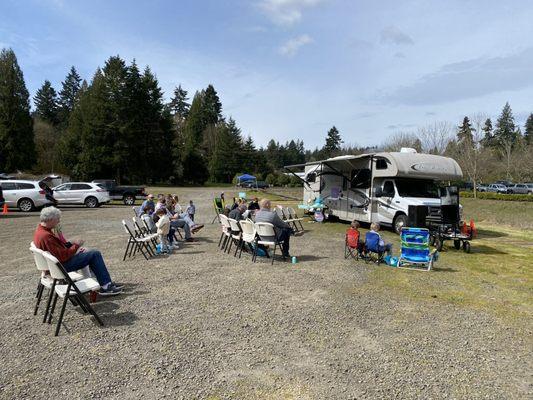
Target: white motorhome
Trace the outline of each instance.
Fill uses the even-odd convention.
[[[390,226],[397,232],[406,224],[409,205],[426,205],[433,209],[441,206],[438,191],[438,183],[442,181],[454,181],[462,178],[462,171],[455,160],[443,156],[417,153],[414,149],[402,148],[400,152],[385,152],[357,155],[346,155],[300,165],[286,166],[287,170],[294,172],[299,168],[304,167],[304,204],[311,205],[319,196],[327,207],[326,213],[346,221],[377,222],[383,225]]]

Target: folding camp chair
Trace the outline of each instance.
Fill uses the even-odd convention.
[[[223,199],[219,198],[214,198],[213,202],[215,213],[216,214],[212,222],[213,223],[218,219],[220,223],[220,219],[219,216],[224,213],[224,203]]]
[[[278,241],[276,237],[275,229],[273,224],[265,222],[256,222],[254,225],[259,238],[256,242],[257,245],[273,246],[273,251],[271,264],[273,264],[275,256],[276,248],[279,247],[283,244],[283,241]],[[256,250],[254,262],[257,257],[257,252]]]
[[[231,250],[232,244],[235,243],[236,247],[234,255],[236,257],[238,251],[241,245],[242,237],[242,233],[241,228],[237,220],[230,218],[226,218],[229,223],[231,231],[231,238],[228,250],[228,254]]]
[[[401,231],[401,253],[396,266],[400,268],[430,271],[437,254],[436,250],[432,251],[431,252],[429,243],[430,237],[430,233],[428,229],[420,228],[412,228],[404,227]]]
[[[355,260],[359,260],[359,258],[362,258],[363,244],[359,242],[360,236],[360,232],[356,229],[350,228],[346,230],[345,239],[345,244],[344,255],[345,259],[350,257]]]
[[[54,256],[47,252],[41,252],[48,264],[48,269],[53,280],[51,291],[53,295],[53,299],[48,317],[48,323],[51,323],[52,317],[54,312],[58,297],[64,298],[54,335],[58,337],[66,306],[68,300],[73,299],[74,303],[80,305],[81,309],[86,313],[88,312],[93,315],[98,323],[102,326],[104,325],[102,321],[87,300],[83,294],[100,289],[99,283],[93,278],[87,278],[74,282],[69,275],[61,263]],[[52,297],[50,295],[49,302]]]
[[[133,211],[135,216],[138,216],[140,211],[140,205],[139,207],[133,206],[132,205],[132,209]]]
[[[44,289],[50,290],[49,297],[50,299],[52,295],[51,291],[53,280],[48,273],[48,263],[43,254],[43,251],[35,246],[33,242],[31,242],[29,250],[32,252],[36,266],[40,274],[39,280],[36,293],[36,303],[34,309],[34,315],[36,315],[43,295]],[[92,276],[88,266],[77,271],[68,273],[73,281],[78,281]],[[45,311],[43,322],[46,322],[50,301],[48,301],[48,305]]]
[[[364,257],[366,262],[374,262],[378,264],[384,261],[384,251],[379,245],[380,236],[377,232],[371,231],[366,232],[365,240]]]
[[[153,254],[148,243],[152,239],[148,237],[138,237],[135,233],[134,229],[127,221],[123,220],[122,221],[123,226],[126,232],[129,236],[127,246],[123,258],[125,262],[126,256],[131,257],[135,255],[139,250],[146,260],[149,259],[148,255],[152,256]]]
[[[255,261],[255,254],[257,246],[255,242],[256,240],[256,232],[255,227],[253,221],[249,220],[243,220],[239,221],[242,232],[242,237],[240,250],[239,254],[239,258],[241,258],[243,248],[248,245],[252,255],[252,260]]]

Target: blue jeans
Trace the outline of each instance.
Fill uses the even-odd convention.
[[[111,282],[111,279],[101,253],[97,250],[91,250],[81,253],[77,253],[66,262],[62,264],[68,272],[72,272],[88,266],[95,276],[101,286]]]
[[[178,220],[171,220],[171,227],[176,228],[182,228],[184,231],[185,235],[185,239],[189,239],[191,237],[191,233],[189,225],[187,224],[185,220],[181,219],[176,219]]]

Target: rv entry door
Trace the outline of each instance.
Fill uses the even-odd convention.
[[[382,196],[378,200],[378,207],[379,221],[385,223],[392,224],[393,219],[396,212],[394,205],[393,200],[395,196],[395,188],[393,180],[387,180],[383,182],[382,191]]]

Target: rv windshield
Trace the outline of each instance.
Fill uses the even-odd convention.
[[[439,198],[438,191],[438,187],[435,182],[430,180],[410,179],[395,179],[396,186],[399,194],[402,197],[408,197],[431,198]]]

